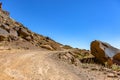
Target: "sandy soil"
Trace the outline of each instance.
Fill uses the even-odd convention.
[[[109,75],[113,75],[113,73],[109,74],[108,74],[107,70],[103,69],[100,72],[100,69],[102,68],[95,64],[79,64],[77,67],[73,65],[63,61],[57,58],[57,56],[53,56],[60,51],[50,51],[32,50],[0,50],[0,80],[120,80],[119,78],[120,78],[119,76],[115,77],[108,77]]]

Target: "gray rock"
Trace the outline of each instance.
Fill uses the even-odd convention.
[[[9,34],[7,31],[1,28],[0,29],[0,41],[6,41],[7,39],[7,37]]]
[[[18,34],[15,30],[11,29],[9,30],[9,34],[17,37],[18,35]]]
[[[0,41],[4,41],[8,40],[7,36],[1,35],[0,36]]]
[[[10,34],[5,30],[1,28],[0,29],[0,35],[6,36]]]

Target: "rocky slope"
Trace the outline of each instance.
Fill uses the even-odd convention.
[[[117,66],[113,66],[114,71],[111,69],[109,69],[101,65],[95,64],[96,60],[96,58],[99,59],[101,58],[97,57],[94,54],[94,49],[98,48],[97,50],[99,56],[101,53],[99,53],[99,45],[91,47],[91,51],[87,50],[76,49],[71,47],[67,45],[63,45],[59,43],[55,42],[55,41],[48,37],[43,36],[35,33],[26,28],[25,26],[18,22],[10,18],[10,13],[2,9],[2,5],[0,2],[0,80],[119,80],[120,76],[120,68]],[[104,47],[105,47],[105,45],[101,45]],[[107,53],[102,53],[104,54],[106,54]],[[92,55],[91,53],[92,51]],[[91,63],[92,61],[92,65]]]
[[[51,50],[59,50],[63,49],[61,47],[62,45],[56,42],[50,38],[49,37],[45,37],[41,35],[34,33],[29,30],[23,25],[20,23],[16,21],[11,18],[10,19],[10,15],[9,12],[2,10],[2,8],[0,8],[0,42],[4,41],[6,43],[7,41],[9,45],[10,43],[14,45],[15,47],[14,48],[29,48],[31,47],[27,46],[28,45],[41,48],[45,48]],[[15,41],[16,43],[16,47],[15,45]],[[12,43],[13,41],[14,43]],[[27,45],[26,44],[27,42]]]
[[[77,65],[74,65],[74,63],[71,63],[75,61],[76,62],[73,58],[73,56],[68,53],[70,53],[69,50],[65,51],[51,51],[33,50],[29,50],[13,49],[11,50],[0,50],[0,80],[119,80],[120,78],[120,72],[111,70],[111,69],[103,67],[103,66],[95,64],[85,64],[78,62]],[[61,58],[59,58],[60,54],[64,54],[61,56]],[[67,61],[65,57],[65,56],[68,58]]]

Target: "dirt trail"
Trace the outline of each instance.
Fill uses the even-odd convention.
[[[0,80],[114,80],[112,79],[108,79],[107,77],[100,72],[92,71],[85,69],[84,69],[81,67],[76,67],[73,65],[71,65],[58,59],[53,56],[54,55],[58,52],[56,51],[43,51],[35,50],[31,51],[27,50],[28,51],[22,50],[7,50],[3,51],[0,51]],[[114,79],[115,80],[120,80],[118,79]]]
[[[71,72],[71,70],[67,69],[65,65],[61,64],[60,64],[56,61],[54,61],[49,57],[53,54],[57,52],[41,51],[17,51],[13,50],[15,51],[5,51],[1,52],[0,57],[0,80],[80,80],[80,78],[78,76]]]

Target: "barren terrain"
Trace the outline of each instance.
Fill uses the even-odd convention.
[[[45,36],[35,33],[30,30],[25,26],[23,24],[16,21],[10,17],[10,13],[9,12],[2,9],[2,4],[0,1],[0,80],[120,80],[120,66],[116,65],[113,66],[112,69],[104,64],[105,66],[95,63],[99,61],[98,60],[104,63],[108,60],[109,55],[106,58],[105,54],[111,54],[111,52],[116,54],[117,54],[114,60],[113,61],[115,61],[120,64],[119,62],[120,60],[120,53],[118,53],[118,50],[107,44],[99,41],[96,42],[96,40],[95,39],[95,43],[91,49],[92,50],[73,48],[70,46],[59,43],[47,36]],[[100,46],[99,48],[99,43],[101,44],[102,48]],[[91,64],[90,60],[91,61],[93,62]],[[112,62],[112,60],[110,58],[111,62]],[[85,61],[85,63],[81,63]],[[102,51],[102,56],[101,54]]]
[[[74,64],[70,64],[59,59],[56,54],[60,52],[66,52],[64,51],[51,51],[33,50],[22,50],[13,49],[9,50],[0,50],[0,80],[120,80],[119,78],[120,78],[119,76],[115,77],[113,72],[110,73],[111,70],[104,68],[101,66],[94,64],[83,64],[81,63],[77,66],[72,65]]]

